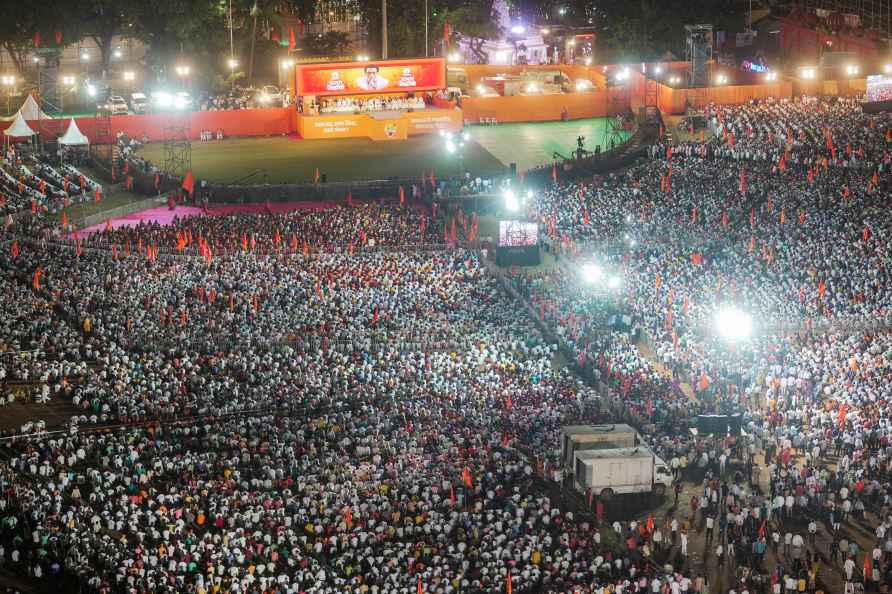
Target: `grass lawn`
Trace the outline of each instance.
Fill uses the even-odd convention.
[[[196,176],[217,183],[271,184],[312,182],[316,168],[327,175],[327,181],[345,181],[420,176],[423,171],[433,169],[441,176],[459,174],[459,159],[445,151],[443,139],[436,135],[412,137],[405,141],[377,142],[365,139],[303,140],[287,137],[250,138],[208,142],[193,142],[192,147],[192,166]],[[468,130],[472,138],[465,148],[464,162],[466,169],[475,175],[499,174],[513,161],[522,170],[551,163],[555,151],[567,156],[575,149],[577,136],[586,136],[585,147],[591,149],[598,143],[603,143],[606,118],[565,122],[513,124],[494,126],[472,126]],[[163,164],[164,154],[163,143],[151,143],[141,150],[140,155],[157,164]]]
[[[470,128],[471,137],[493,155],[507,165],[514,161],[520,171],[551,163],[555,160],[553,155],[556,151],[565,157],[570,157],[577,146],[576,140],[580,136],[585,137],[584,148],[591,151],[599,144],[604,148],[606,144],[605,133],[608,129],[607,118],[594,118],[562,122],[503,124],[495,126],[474,126]]]
[[[459,171],[459,160],[446,152],[443,141],[439,136],[419,136],[404,141],[376,142],[365,139],[302,140],[286,137],[235,139],[216,142],[193,142],[192,147],[192,163],[195,176],[219,183],[293,183],[312,182],[316,168],[327,176],[328,181],[383,179],[390,177],[420,177],[425,170],[434,169],[438,175],[457,175]],[[489,175],[501,173],[505,166],[477,143],[469,142],[465,149],[465,166],[472,174]],[[154,163],[163,164],[163,143],[153,143],[144,147],[139,154]]]

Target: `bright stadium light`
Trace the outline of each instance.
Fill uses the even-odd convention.
[[[512,189],[508,188],[504,192],[505,207],[510,211],[514,212],[519,210],[520,205],[515,194]]]
[[[860,70],[859,66],[858,66],[854,64],[851,64],[846,67],[846,74],[849,76],[855,76],[859,74]]]
[[[461,135],[462,140],[467,141],[469,141],[471,137],[469,132],[467,131],[463,131]]]
[[[715,320],[717,333],[725,339],[732,342],[742,341],[748,339],[752,333],[752,317],[747,313],[734,306],[725,306],[717,312]]]
[[[97,93],[96,87],[92,84],[88,84],[86,87],[87,94],[91,97],[95,97]]]
[[[446,150],[450,153],[455,153],[456,149],[456,145],[454,144],[452,140],[447,140],[446,145]]]
[[[777,73],[768,71],[765,76],[765,80],[768,82],[773,82],[777,80]]]
[[[526,196],[528,201],[532,200],[534,197],[534,191],[532,190],[527,190]]]
[[[816,78],[816,69],[811,67],[803,67],[800,71],[801,78],[809,80]]]
[[[609,289],[614,290],[618,289],[621,285],[621,280],[619,276],[613,275],[608,280],[607,285]]]
[[[155,94],[154,98],[157,105],[162,108],[170,108],[173,104],[173,96],[169,93],[165,91],[160,91]]]
[[[517,24],[519,25],[515,25],[511,28],[511,32],[515,34],[519,35],[524,33],[526,29],[525,28],[522,24]]]
[[[593,284],[599,281],[603,275],[603,269],[598,265],[593,263],[589,263],[582,266],[582,273],[583,279],[588,283]]]
[[[656,75],[660,75],[662,72],[662,68],[660,65],[656,65],[654,68],[654,74]]]
[[[892,63],[889,63],[885,64],[883,69],[885,74],[892,74]]]
[[[135,80],[135,73],[132,71],[127,71],[123,72],[123,79],[126,81],[131,81]]]

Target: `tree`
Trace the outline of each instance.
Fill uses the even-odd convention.
[[[201,74],[210,77],[210,71],[219,71],[224,50],[228,45],[228,34],[227,5],[211,0],[151,0],[144,2],[135,2],[132,14],[133,35],[148,45],[147,62],[160,75],[181,56],[187,55],[196,66],[202,65]]]
[[[24,75],[29,55],[35,48],[34,41],[36,33],[41,33],[41,45],[54,44],[54,31],[61,31],[64,25],[64,20],[56,3],[49,2],[45,3],[11,2],[4,6],[3,17],[0,21],[0,42],[7,51],[15,68],[20,74]]]
[[[122,34],[128,21],[126,15],[134,9],[132,0],[69,0],[64,3],[67,22],[73,23],[81,29],[77,32],[76,38],[89,37],[95,42],[100,52],[102,79],[106,79],[110,62],[113,54],[113,44],[114,38]]]

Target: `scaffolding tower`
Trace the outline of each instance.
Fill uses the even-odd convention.
[[[174,178],[183,177],[191,168],[191,141],[189,137],[190,124],[189,113],[183,113],[171,114],[163,130],[164,138],[164,154],[163,171]]]
[[[801,0],[801,5],[807,8],[823,10],[834,13],[858,15],[862,28],[876,31],[884,38],[892,38],[892,0]]]
[[[118,149],[111,128],[111,115],[109,111],[101,106],[97,106],[94,118],[94,125],[93,132],[90,138],[90,153],[95,165],[101,170],[110,173],[115,164],[115,156]]]
[[[688,86],[692,88],[705,87],[709,85],[709,64],[712,58],[713,48],[713,32],[711,24],[699,24],[697,25],[685,25],[686,35],[686,60],[689,66],[688,79]]]
[[[53,144],[62,132],[62,113],[60,97],[59,70],[61,51],[58,47],[49,47],[45,48],[36,48],[35,53],[37,68],[37,77],[38,129],[40,141],[44,146],[49,142]]]

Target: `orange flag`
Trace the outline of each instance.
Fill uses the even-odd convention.
[[[417,594],[424,594],[424,592],[421,575],[418,576],[417,589]]]
[[[473,485],[472,478],[469,468],[465,467],[462,474],[462,478],[463,482],[468,488],[472,488]]]
[[[188,193],[190,197],[194,195],[194,184],[195,182],[192,170],[189,170],[186,174],[182,183],[181,187]]]
[[[509,570],[506,576],[506,593],[509,594],[513,594],[512,576],[511,575],[510,570]]]
[[[314,183],[317,184],[320,182],[321,177],[320,172],[318,166],[315,170],[314,177]]]
[[[40,284],[41,277],[43,273],[43,268],[39,266],[34,273],[33,280],[32,284],[34,289],[35,290],[39,291],[41,287]]]
[[[405,190],[403,186],[399,186],[399,194],[400,204],[402,207],[405,203]]]

